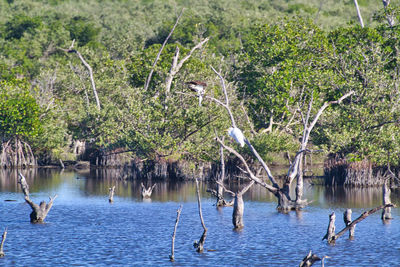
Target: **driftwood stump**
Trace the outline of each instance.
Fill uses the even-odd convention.
[[[171,255],[169,255],[170,261],[174,261],[175,260],[174,255],[174,245],[176,234],[177,228],[179,221],[180,216],[182,209],[182,205],[180,205],[179,209],[177,211],[177,215],[176,220],[172,237],[172,238]]]
[[[29,194],[29,187],[24,176],[20,173],[19,174],[19,182],[21,186],[21,189],[24,194],[24,198],[26,202],[31,206],[32,211],[30,215],[30,219],[31,223],[42,223],[46,217],[51,208],[53,204],[54,199],[58,196],[56,195],[53,197],[49,197],[50,201],[47,205],[45,201],[41,201],[39,205],[36,204],[30,199]]]
[[[2,238],[0,245],[0,257],[4,257],[5,255],[4,251],[3,250],[4,243],[7,235],[7,228],[6,228],[3,233]]]
[[[343,216],[344,222],[346,226],[349,226],[352,220],[351,219],[352,211],[351,209],[347,209],[344,213]],[[353,224],[349,229],[349,239],[353,240],[354,238],[355,226],[357,225]]]
[[[150,198],[152,194],[152,192],[156,185],[156,183],[151,186],[150,187],[146,189],[146,188],[142,182],[141,185],[141,194],[142,198]]]
[[[391,203],[390,194],[390,189],[387,184],[387,182],[385,182],[382,187],[383,187],[382,190],[383,204],[386,205]],[[389,220],[393,218],[391,214],[391,207],[385,207],[382,212],[381,219],[384,221]]]
[[[327,239],[328,243],[334,243],[335,239],[335,222],[336,216],[334,212],[331,212],[333,213],[329,215],[329,222],[326,235],[324,236],[322,240]]]
[[[113,203],[114,199],[113,201],[113,198],[115,190],[115,186],[111,186],[113,187],[109,188],[109,202],[112,203]]]
[[[347,231],[352,229],[353,227],[352,237],[354,237],[354,228],[356,224],[360,222],[366,218],[370,215],[376,212],[381,209],[383,209],[389,207],[394,207],[394,205],[390,203],[388,204],[379,206],[368,211],[363,212],[358,218],[350,222],[346,222],[349,218],[345,218],[345,220],[347,226],[335,235],[335,215],[333,212],[330,216],[330,221],[328,227],[327,233],[323,238],[322,240],[327,239],[328,243],[333,243],[341,236]]]

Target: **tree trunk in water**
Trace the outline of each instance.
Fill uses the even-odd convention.
[[[196,179],[196,187],[198,204],[199,214],[201,222],[203,229],[203,233],[199,241],[194,243],[194,247],[196,248],[197,252],[202,253],[204,249],[204,244],[206,239],[207,233],[207,229],[205,225],[202,213],[201,203],[199,186],[197,177]]]
[[[351,209],[347,209],[344,213],[344,222],[346,226],[348,226],[350,225],[352,221],[351,219],[352,211]],[[357,225],[354,225],[350,227],[349,232],[349,239],[352,240],[354,239],[355,227]]]
[[[54,199],[58,196],[56,194],[52,199],[50,196],[50,200],[48,204],[47,205],[45,201],[40,202],[40,204],[38,205],[32,202],[29,198],[30,197],[25,197],[25,201],[31,206],[32,210],[31,214],[30,215],[30,219],[31,223],[43,223],[45,219],[53,204]]]
[[[391,203],[390,194],[390,189],[387,184],[386,182],[385,182],[382,189],[383,193],[383,205],[386,205]],[[392,219],[391,211],[391,207],[387,207],[383,209],[381,218],[382,218],[383,221]]]
[[[300,159],[299,166],[299,170],[297,175],[297,179],[296,192],[296,204],[301,204],[302,200],[303,192],[303,156],[301,156]]]
[[[141,194],[142,198],[150,198],[153,190],[155,188],[156,184],[156,183],[152,186],[147,189],[145,187],[142,182],[141,185]]]
[[[174,255],[174,245],[176,234],[177,227],[179,222],[180,215],[182,210],[182,206],[181,204],[177,211],[177,215],[175,224],[174,229],[174,231],[172,237],[171,254],[170,256],[169,254],[170,261],[174,261],[175,260]]]
[[[221,167],[221,171],[220,175],[218,179],[217,188],[217,201],[216,206],[218,207],[227,205],[226,204],[226,202],[223,197],[224,189],[220,184],[223,184],[225,177],[225,163],[224,158],[223,147],[221,144],[220,149],[220,153]],[[224,141],[224,137],[222,137],[222,141]]]
[[[236,229],[240,229],[244,227],[243,219],[244,209],[244,204],[242,194],[236,193],[234,199],[233,214],[232,221],[235,228]]]
[[[31,214],[30,215],[30,219],[31,223],[42,223],[46,217],[51,208],[53,204],[54,199],[58,196],[56,194],[54,197],[50,197],[50,201],[47,205],[45,201],[40,202],[39,206],[32,201],[31,202],[29,195],[29,187],[24,176],[20,173],[19,174],[19,182],[21,186],[21,189],[24,194],[25,201],[29,204],[32,210]]]
[[[113,187],[109,188],[109,203],[113,203],[113,198],[115,190],[115,186],[111,186]]]
[[[4,257],[5,255],[4,251],[3,250],[4,243],[7,235],[7,228],[6,228],[3,233],[2,238],[0,245],[0,257]]]
[[[336,216],[334,212],[330,215],[329,214],[329,219],[330,219],[326,235],[324,237],[322,240],[327,239],[328,243],[334,243],[335,241],[335,222]]]

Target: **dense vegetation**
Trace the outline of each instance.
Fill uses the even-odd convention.
[[[224,135],[229,127],[229,119],[224,109],[207,100],[200,107],[196,98],[184,83],[191,80],[203,80],[207,82],[207,95],[221,99],[222,95],[218,78],[209,66],[219,69],[229,82],[230,98],[239,127],[265,157],[284,151],[291,152],[298,148],[301,120],[299,109],[306,108],[302,104],[312,99],[316,107],[325,101],[335,100],[350,90],[356,92],[345,103],[328,109],[312,136],[312,144],[356,161],[366,159],[381,165],[399,165],[400,156],[399,53],[400,26],[389,27],[386,20],[389,13],[397,17],[399,9],[393,4],[386,10],[379,1],[359,0],[366,28],[359,27],[353,1],[304,1],[300,0],[262,1],[196,1],[192,0],[170,1],[155,0],[129,1],[57,1],[4,1],[0,2],[0,132],[3,143],[15,137],[30,143],[33,150],[42,160],[73,159],[71,147],[74,140],[84,141],[96,150],[122,148],[142,158],[188,159],[198,161],[218,161],[218,146],[214,140],[215,132]],[[197,44],[206,37],[210,38],[206,45],[195,51],[174,77],[170,91],[165,84],[178,46],[182,59]],[[143,88],[156,56],[183,7],[183,14],[173,34],[162,52],[147,91]],[[67,53],[74,39],[74,47],[91,67],[98,94],[100,110],[97,105],[88,70],[76,53]]]

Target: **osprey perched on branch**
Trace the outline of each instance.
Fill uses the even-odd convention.
[[[185,82],[192,91],[196,92],[199,98],[199,106],[201,106],[201,101],[202,103],[203,96],[205,92],[205,87],[208,85],[204,82],[198,81],[192,81],[188,82]]]

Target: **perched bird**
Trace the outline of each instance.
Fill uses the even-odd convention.
[[[245,138],[242,132],[239,128],[235,127],[231,127],[228,129],[228,133],[233,139],[234,137],[235,141],[241,145],[241,147],[244,147],[245,141],[244,143]]]
[[[198,81],[192,81],[188,82],[185,82],[192,91],[196,92],[199,98],[199,106],[201,106],[201,101],[202,103],[203,96],[205,92],[205,87],[208,85],[204,82]]]

